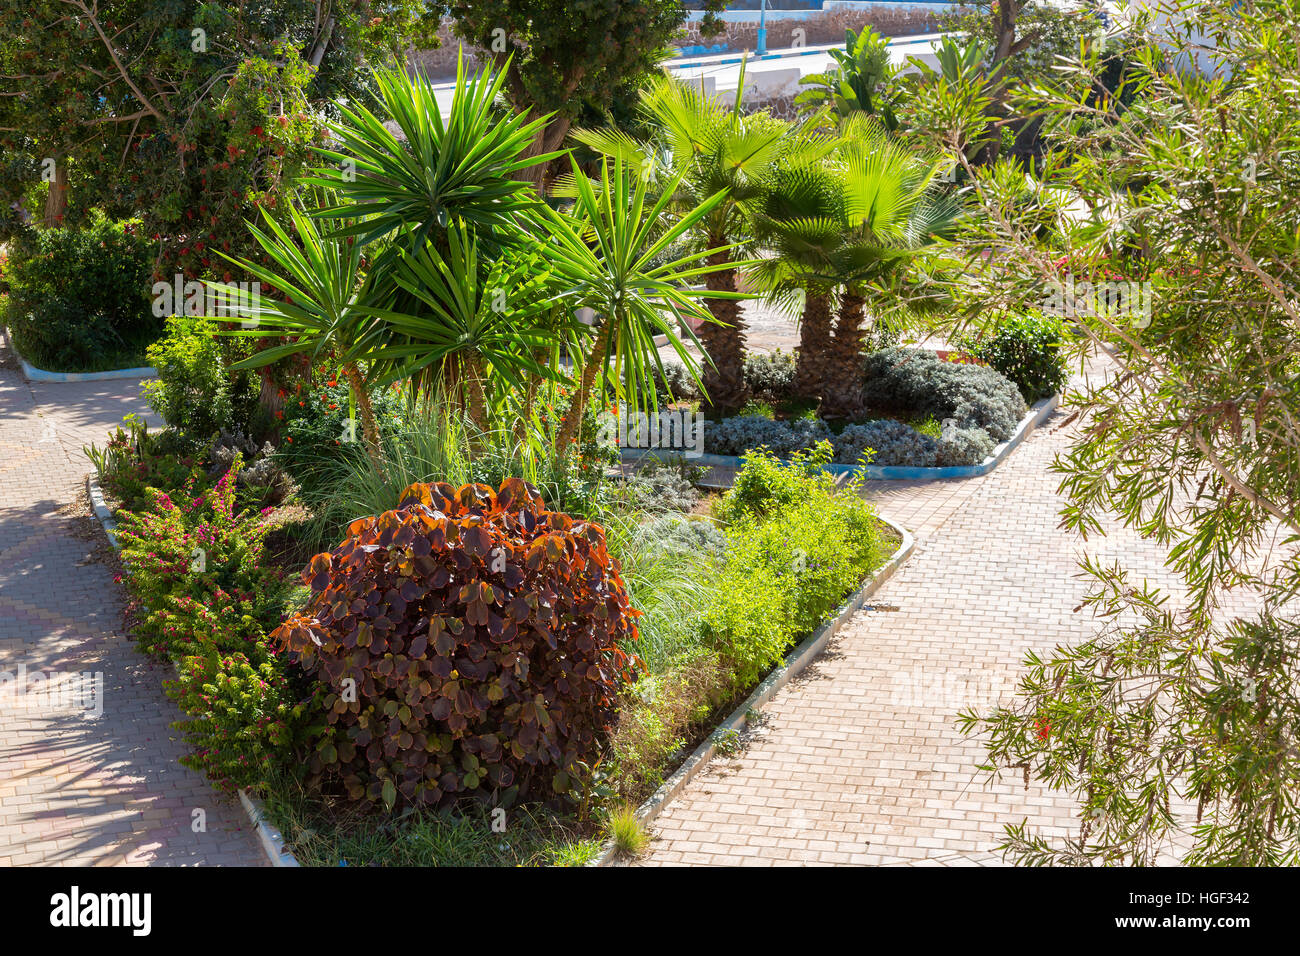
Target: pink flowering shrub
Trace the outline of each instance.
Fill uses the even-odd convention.
[[[119,512],[119,531],[127,588],[135,604],[137,639],[146,652],[177,658],[211,648],[221,652],[242,652],[257,664],[266,658],[266,629],[279,623],[286,587],[282,571],[263,564],[263,538],[272,529],[263,513],[237,513],[234,476],[241,464],[239,457],[215,486],[191,497],[192,484],[187,483],[180,504],[163,492],[149,490],[150,510],[137,513]]]
[[[230,470],[212,487],[197,492],[189,482],[176,499],[156,490],[148,491],[149,511],[119,513],[119,534],[137,641],[146,652],[170,658],[177,666],[179,678],[166,684],[167,691],[187,717],[176,723],[191,751],[183,763],[204,771],[219,788],[232,789],[259,784],[273,767],[290,765],[293,739],[307,707],[291,691],[285,656],[267,642],[267,632],[282,620],[287,586],[282,570],[265,565],[263,540],[273,526],[264,512],[239,512],[235,496],[235,476],[243,463],[237,455]]]

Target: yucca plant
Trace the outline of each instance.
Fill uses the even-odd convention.
[[[648,125],[660,135],[648,142],[634,141],[617,129],[575,132],[573,138],[597,152],[636,164],[652,179],[663,165],[664,179],[674,179],[673,209],[688,210],[707,197],[725,190],[725,198],[700,220],[692,237],[697,248],[731,247],[715,256],[722,268],[704,277],[709,290],[737,292],[737,261],[753,243],[748,205],[762,196],[765,182],[779,158],[800,150],[809,162],[829,151],[834,142],[810,126],[793,129],[790,124],[764,113],[744,114],[741,109],[744,80],[744,63],[734,101],[728,104],[697,86],[662,77],[648,82],[641,95],[640,110]],[[744,404],[744,324],[737,299],[712,299],[708,306],[717,322],[702,325],[698,334],[709,360],[702,374],[707,403],[719,414],[733,413]]]
[[[576,342],[577,326],[567,311],[558,326],[552,304],[555,294],[553,278],[522,245],[504,249],[494,262],[483,257],[480,243],[464,221],[456,221],[446,234],[446,252],[440,252],[432,241],[415,253],[400,249],[384,280],[395,285],[392,308],[373,310],[389,331],[389,339],[370,355],[390,381],[399,378],[411,381],[415,394],[442,395],[481,430],[489,428],[489,403],[494,389],[522,395],[538,380],[563,378],[557,365],[538,361],[557,341]]]
[[[249,222],[249,229],[268,261],[260,262],[222,255],[277,296],[246,292],[224,283],[207,282],[222,302],[227,319],[236,318],[252,328],[226,329],[221,334],[239,337],[275,338],[281,341],[232,365],[232,370],[265,366],[291,355],[308,353],[314,360],[333,353],[339,360],[355,405],[361,416],[366,451],[373,457],[378,454],[379,434],[360,364],[387,333],[372,311],[383,299],[362,269],[362,245],[352,239],[323,236],[316,222],[295,202],[290,208],[292,235],[263,209],[266,231]]]
[[[737,265],[726,258],[728,247],[708,248],[686,254],[667,263],[655,264],[660,255],[676,245],[726,198],[726,190],[711,195],[678,219],[666,215],[684,174],[678,173],[652,202],[648,195],[648,181],[619,157],[600,161],[600,181],[594,187],[573,162],[574,206],[567,215],[548,210],[545,221],[552,233],[546,252],[562,288],[561,296],[573,306],[593,308],[597,318],[573,401],[556,440],[561,461],[576,436],[585,405],[599,374],[612,362],[610,378],[617,395],[627,404],[657,407],[653,372],[664,373],[654,338],[663,335],[692,378],[699,382],[699,367],[686,345],[697,340],[680,322],[685,317],[715,322],[699,300],[744,298],[734,291],[691,288],[701,277]]]
[[[375,71],[380,110],[391,118],[398,132],[391,131],[378,114],[361,105],[341,106],[342,120],[329,125],[338,148],[317,148],[333,165],[318,168],[305,182],[335,189],[339,201],[315,213],[326,220],[346,220],[335,233],[367,244],[397,232],[408,250],[418,253],[430,239],[442,247],[445,233],[458,218],[488,240],[494,230],[508,230],[540,201],[530,184],[511,178],[521,170],[564,154],[560,152],[537,156],[526,155],[531,142],[550,117],[529,120],[494,106],[506,74],[485,69],[473,77],[466,76],[463,60],[458,60],[456,87],[447,117],[444,121],[431,83],[402,69]]]

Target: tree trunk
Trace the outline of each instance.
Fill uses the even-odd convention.
[[[1001,119],[1008,116],[1006,101],[1007,88],[1004,84],[998,85],[1010,57],[1020,52],[1028,46],[1029,39],[1016,39],[1017,19],[1025,0],[997,0],[996,11],[990,11],[996,19],[996,39],[985,85],[997,87],[988,110],[989,115]],[[992,139],[985,145],[978,158],[983,165],[991,165],[997,160],[1001,149],[1001,127],[997,126]]]
[[[831,331],[830,291],[807,292],[801,322],[800,337],[793,390],[797,396],[810,399],[820,399],[823,382],[826,374],[826,357]]]
[[[713,365],[706,363],[703,372],[703,384],[707,393],[706,401],[711,417],[724,417],[737,411],[744,405],[746,398],[744,375],[745,346],[744,325],[739,300],[712,299],[707,301],[710,312],[720,324],[704,323],[698,331],[698,337]],[[706,274],[706,286],[711,291],[736,292],[736,270],[732,268]],[[731,253],[716,253],[707,258],[710,265],[731,261]]]
[[[54,169],[54,180],[50,182],[44,212],[44,224],[47,229],[52,229],[60,227],[66,212],[68,185],[66,160],[60,158],[56,163]]]
[[[863,389],[861,352],[863,337],[863,314],[864,298],[847,290],[843,296],[834,334],[831,339],[826,363],[828,374],[822,383],[822,401],[819,413],[823,418],[832,419],[854,418],[862,413],[863,406],[862,393]]]
[[[380,435],[363,377],[354,362],[348,362],[343,367],[343,372],[348,381],[362,420],[364,444],[367,454],[377,471],[381,476],[385,473],[380,442]]]
[[[571,120],[563,116],[556,116],[538,132],[523,153],[524,158],[539,156],[557,149],[563,142],[571,126]],[[549,180],[547,173],[552,162],[547,161],[517,171],[511,176],[514,180],[532,183],[539,196],[544,195],[544,189]]]
[[[562,424],[559,435],[556,440],[555,454],[561,464],[566,460],[571,445],[576,442],[587,398],[595,382],[596,375],[603,366],[605,358],[605,353],[612,330],[612,318],[606,317],[599,330],[583,370],[578,387],[569,410]]]
[[[484,435],[488,430],[488,413],[483,370],[477,356],[471,354],[462,358],[463,382],[466,392],[468,418],[478,430],[480,434],[475,436],[475,443],[481,443]]]

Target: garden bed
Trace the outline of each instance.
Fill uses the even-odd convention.
[[[821,654],[829,642],[909,557],[914,547],[914,540],[907,530],[882,517],[877,519],[897,535],[898,545],[887,562],[871,574],[864,584],[841,604],[830,619],[789,653],[781,664],[775,668],[720,722],[701,741],[675,768],[669,777],[636,811],[636,818],[642,827],[648,826],[671,800],[720,752],[720,747],[727,736],[743,732],[756,712]],[[612,840],[607,841],[594,865],[608,865],[619,859],[619,851]]]
[[[6,338],[18,359],[23,372],[30,381],[51,383],[99,381],[123,379],[152,378],[157,376],[157,370],[150,366],[144,366],[93,372],[55,372],[38,368],[32,364],[19,351],[10,332],[7,328],[3,330]]]
[[[265,808],[255,794],[245,788],[238,791],[237,798],[255,830],[259,844],[271,865],[278,867],[295,867],[299,865],[294,855],[287,846],[281,834],[267,819]],[[95,473],[91,472],[86,479],[86,488],[93,512],[113,548],[120,551],[116,530],[116,521]],[[175,659],[168,659],[173,678],[179,678],[179,671]]]
[[[866,480],[933,480],[974,477],[987,474],[993,470],[1039,425],[1048,418],[1057,407],[1061,397],[1059,393],[1034,403],[1022,419],[1011,437],[997,444],[989,455],[979,464],[960,466],[926,467],[847,464],[830,462],[820,466],[828,472],[837,475],[861,474]],[[620,450],[620,459],[627,463],[639,463],[649,460],[665,462],[683,461],[688,465],[704,468],[739,469],[744,464],[745,456],[705,454],[685,457],[680,450],[666,449],[625,449]]]
[[[723,498],[691,484],[698,472],[656,468],[568,505],[575,520],[600,522],[639,611],[640,643],[627,645],[639,677],[618,689],[617,727],[599,754],[608,767],[575,792],[606,807],[614,796],[634,805],[656,790],[715,730],[714,723],[759,686],[773,688],[771,670],[789,671],[788,650],[809,635],[826,637],[861,601],[862,585],[892,560],[901,533],[881,521],[853,489],[810,466],[817,456],[808,454],[806,469],[788,469],[771,457],[753,456],[741,479],[744,489]],[[92,456],[98,468],[109,468],[113,498],[90,478],[91,499],[108,535],[132,554],[124,564],[135,605],[132,628],[146,653],[167,657],[177,672],[167,688],[189,719],[178,724],[197,753],[185,761],[242,801],[274,865],[294,865],[296,845],[306,852],[306,863],[439,863],[440,854],[485,854],[480,863],[587,863],[599,852],[599,818],[533,795],[510,811],[533,822],[501,852],[472,812],[413,811],[394,817],[291,780],[275,739],[258,736],[249,757],[268,764],[249,776],[237,752],[218,753],[237,728],[211,739],[204,708],[192,689],[214,681],[248,681],[252,676],[240,660],[201,663],[206,646],[225,656],[246,646],[252,667],[280,671],[289,661],[267,641],[271,628],[304,606],[272,581],[296,578],[301,560],[288,556],[277,562],[265,541],[290,503],[266,508],[256,484],[273,479],[275,469],[243,466],[237,449],[252,446],[222,439],[207,452],[187,451],[166,432],[153,434],[137,422]],[[305,686],[292,668],[232,705],[294,724]],[[227,543],[208,547],[206,568],[190,569],[190,535],[214,533]],[[209,576],[214,571],[246,581],[227,595]],[[377,515],[396,503],[366,499]],[[284,536],[292,546],[300,524]],[[343,467],[365,467],[362,456]]]

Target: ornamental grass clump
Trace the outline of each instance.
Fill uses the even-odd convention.
[[[271,635],[320,684],[325,717],[306,763],[309,781],[376,804],[448,805],[469,796],[504,806],[520,799],[574,794],[582,765],[595,758],[613,723],[618,694],[639,672],[639,660],[623,649],[637,638],[634,610],[601,526],[549,510],[534,487],[511,477],[496,490],[484,485],[412,484],[396,509],[352,522],[341,545],[312,559],[302,577],[313,593],[304,608]]]

